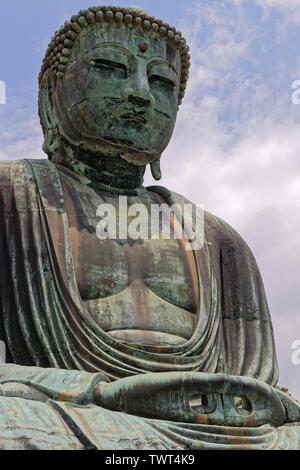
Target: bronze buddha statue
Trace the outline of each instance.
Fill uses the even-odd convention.
[[[237,233],[221,219],[205,212],[201,247],[194,247],[189,233],[195,233],[195,218],[184,220],[177,215],[189,201],[161,186],[143,187],[143,177],[148,163],[156,180],[161,179],[160,158],[172,135],[179,105],[184,95],[190,63],[189,48],[179,31],[135,8],[101,7],[82,10],[56,32],[49,45],[40,75],[39,112],[45,138],[43,148],[49,159],[0,162],[0,201],[1,219],[0,242],[0,340],[6,344],[7,363],[0,365],[0,448],[65,449],[241,449],[300,448],[300,405],[288,395],[275,388],[278,378],[278,371],[272,324],[259,271],[251,251]],[[113,237],[100,237],[97,227],[102,217],[98,207],[111,206],[118,222],[123,220],[119,201],[123,200],[131,221],[136,213],[136,207],[142,207],[146,222],[139,228],[149,233],[155,205],[170,213],[171,235],[165,238],[163,224],[159,224],[155,237],[133,237],[128,232],[127,221]]]

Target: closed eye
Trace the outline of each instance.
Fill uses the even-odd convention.
[[[158,81],[169,86],[174,87],[175,87],[175,83],[173,81],[166,77],[159,75],[151,75],[151,77],[149,79],[150,83],[152,81]]]
[[[127,73],[127,69],[125,65],[118,62],[113,61],[105,59],[94,59],[92,62],[94,63],[95,67],[100,68],[106,68],[122,70],[123,72]]]

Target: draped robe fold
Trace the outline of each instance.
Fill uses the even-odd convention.
[[[204,243],[202,248],[194,252],[198,274],[199,296],[196,329],[191,339],[178,346],[138,349],[122,343],[105,333],[94,321],[84,306],[79,293],[74,271],[67,216],[59,173],[55,165],[45,159],[0,162],[0,338],[7,345],[7,361],[24,366],[32,366],[80,371],[103,375],[111,380],[152,372],[195,371],[211,373],[222,372],[233,375],[250,376],[274,386],[279,378],[272,325],[261,278],[253,255],[243,240],[228,224],[206,212],[204,222]],[[162,443],[150,448],[167,448],[172,441],[174,448],[183,448],[187,445],[203,447],[203,436],[210,431],[188,425],[129,416],[92,406],[85,411],[89,417],[94,409],[95,417],[102,413],[114,422],[115,429],[130,425],[130,420],[135,420],[137,427],[147,423],[158,438],[153,441]],[[275,429],[249,430],[244,445],[253,437],[255,443],[262,442],[264,447],[273,440]],[[169,205],[176,203],[182,205],[189,202],[181,196],[159,187],[148,188],[163,195]],[[108,443],[94,444],[98,448],[111,448]],[[60,407],[66,407],[64,414],[70,413],[70,405],[60,403]],[[222,435],[222,427],[210,432]],[[141,446],[146,449],[147,438]]]

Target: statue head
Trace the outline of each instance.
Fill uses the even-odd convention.
[[[151,163],[153,170],[161,155],[168,144],[174,129],[178,107],[184,95],[190,63],[189,49],[180,32],[159,20],[151,17],[137,7],[122,8],[101,6],[82,10],[56,32],[47,50],[40,75],[39,112],[45,137],[44,150],[51,159],[57,152],[62,152],[62,146],[83,149],[95,157],[118,155],[125,160],[136,165],[144,165]],[[153,171],[154,177],[159,180],[159,171]]]

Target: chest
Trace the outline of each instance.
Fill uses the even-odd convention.
[[[178,228],[174,219],[159,217],[160,223],[156,223],[153,232],[153,206],[160,206],[161,201],[152,194],[147,194],[140,196],[122,197],[98,193],[82,185],[76,187],[69,182],[63,183],[69,223],[71,244],[76,277],[80,293],[83,300],[103,299],[120,293],[133,284],[144,286],[162,299],[168,302],[191,312],[196,312],[197,296],[195,282],[196,268],[192,252],[186,252],[182,239],[176,239],[174,234]],[[109,232],[109,236],[105,236],[105,231]]]

